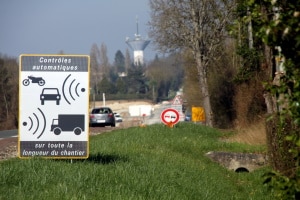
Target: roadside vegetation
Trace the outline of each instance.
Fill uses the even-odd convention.
[[[143,127],[134,127],[122,130],[116,130],[108,133],[90,137],[90,157],[85,160],[59,160],[32,158],[23,160],[16,158],[1,162],[0,167],[1,172],[0,179],[0,199],[84,199],[204,199],[208,200],[223,199],[273,199],[271,191],[264,187],[262,175],[267,171],[267,166],[250,173],[235,173],[210,160],[205,154],[210,151],[253,152],[265,152],[265,145],[252,145],[223,142],[220,138],[229,135],[211,128],[191,123],[180,123],[174,128],[169,128],[159,124]]]
[[[271,170],[265,181],[276,191],[278,199],[300,199],[300,132],[299,128],[300,120],[300,86],[299,82],[300,78],[300,39],[299,35],[300,1],[286,1],[266,0],[262,1],[248,0],[229,1],[201,0],[173,0],[169,1],[149,0],[150,13],[149,32],[152,42],[165,56],[161,58],[157,57],[153,60],[137,66],[133,64],[128,49],[124,55],[121,51],[116,51],[114,64],[109,64],[107,56],[107,49],[104,42],[99,49],[98,44],[93,45],[90,52],[91,62],[91,100],[101,100],[104,92],[108,99],[120,100],[145,99],[151,100],[155,103],[167,100],[171,100],[179,89],[183,89],[185,108],[200,106],[204,108],[206,116],[206,125],[216,128],[229,129],[240,133],[239,138],[248,138],[252,134],[251,127],[258,127],[258,132],[265,136],[262,141],[266,141]],[[16,59],[0,55],[0,91],[3,96],[0,100],[0,130],[17,128],[18,121],[17,117],[18,103],[18,71]],[[247,143],[258,142],[260,137],[250,141],[235,139],[230,140]],[[242,137],[246,130],[246,137]]]

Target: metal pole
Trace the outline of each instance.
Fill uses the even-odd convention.
[[[103,93],[103,106],[105,106],[105,93]]]

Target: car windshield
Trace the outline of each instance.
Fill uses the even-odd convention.
[[[43,94],[58,94],[58,90],[54,88],[55,89],[45,89],[43,90]]]

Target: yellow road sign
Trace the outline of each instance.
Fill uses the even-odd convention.
[[[205,112],[203,107],[192,107],[192,121],[195,122],[204,122],[205,120]]]

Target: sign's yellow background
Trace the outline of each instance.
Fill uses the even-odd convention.
[[[192,121],[195,122],[204,122],[205,120],[205,112],[203,107],[192,107]]]

